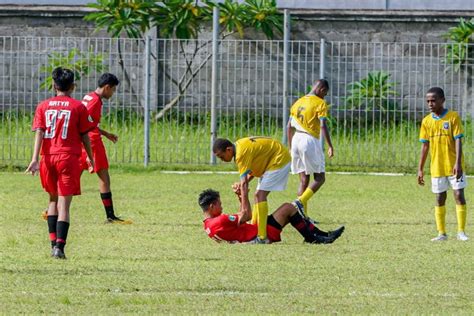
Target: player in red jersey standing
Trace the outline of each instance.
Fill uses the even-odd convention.
[[[53,258],[65,259],[64,248],[66,243],[69,227],[69,211],[73,196],[81,194],[80,183],[81,170],[80,166],[81,148],[83,144],[92,165],[94,164],[88,135],[88,131],[93,127],[92,120],[87,111],[80,101],[74,99],[70,96],[75,87],[74,80],[74,74],[71,70],[58,67],[52,71],[52,75],[56,96],[40,103],[36,108],[32,129],[35,133],[35,141],[32,159],[26,171],[34,176],[39,170],[42,186],[49,195],[49,202],[47,216],[48,226]],[[39,163],[40,149],[42,158]]]
[[[82,161],[83,169],[87,169],[91,173],[97,173],[99,180],[99,188],[101,199],[105,209],[107,219],[106,223],[132,224],[131,219],[123,220],[115,215],[112,198],[110,177],[108,171],[109,165],[104,144],[102,140],[102,135],[114,143],[118,141],[118,136],[99,128],[102,110],[102,99],[110,99],[115,92],[120,82],[115,75],[108,73],[103,73],[98,81],[98,86],[96,90],[84,96],[82,103],[86,106],[89,113],[93,119],[95,127],[89,133],[95,165],[93,167],[88,164],[86,152],[87,151],[83,150],[82,157]]]
[[[248,183],[244,183],[240,187],[234,187],[234,191],[237,195],[240,203],[239,212],[235,214],[223,214],[219,192],[210,189],[203,191],[199,196],[198,202],[203,211],[204,217],[204,228],[209,237],[217,242],[240,243],[256,243],[258,229],[258,225],[245,223],[251,218],[252,211],[248,197]],[[326,232],[318,229],[309,219],[305,217],[302,209],[295,203],[284,203],[278,209],[268,216],[267,223],[267,236],[270,242],[277,242],[281,241],[280,235],[283,228],[289,223],[304,237],[305,242],[312,243],[331,243],[335,240],[340,237],[344,230],[344,225],[332,232]]]

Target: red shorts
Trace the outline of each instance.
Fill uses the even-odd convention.
[[[267,225],[267,238],[272,242],[280,242],[281,240],[281,230],[280,230],[273,226],[269,225]]]
[[[81,195],[80,180],[81,173],[80,158],[78,155],[66,154],[55,154],[53,155],[43,155],[40,162],[40,176],[42,185],[45,191],[53,195],[65,196],[74,195]]]
[[[88,172],[92,173],[97,172],[100,170],[109,168],[109,165],[104,144],[101,140],[91,142],[91,147],[93,155],[94,163],[94,170]],[[89,165],[87,162],[87,153],[83,147],[81,161],[82,170],[89,170]]]

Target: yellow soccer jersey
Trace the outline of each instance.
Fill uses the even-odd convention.
[[[456,160],[455,140],[464,136],[461,120],[457,113],[452,111],[445,109],[439,117],[432,113],[426,116],[422,121],[420,133],[420,142],[429,142],[430,146],[430,152],[431,162],[430,169],[432,177],[443,177],[453,175],[453,170]],[[464,170],[464,160],[462,156],[462,167]]]
[[[290,116],[308,133],[314,137],[319,139],[320,135],[320,120],[326,119],[327,115],[328,109],[327,105],[325,101],[319,97],[314,95],[308,95],[302,97],[295,102],[291,108],[290,112]]]
[[[279,169],[283,167],[291,161],[291,157],[287,148],[283,144],[276,140],[267,137],[255,136],[240,139],[236,141],[236,153],[235,160],[241,177],[245,176],[249,174],[255,177],[261,177],[266,171]]]

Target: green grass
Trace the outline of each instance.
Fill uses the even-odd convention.
[[[207,237],[202,228],[201,214],[196,204],[197,194],[204,188],[212,187],[221,190],[224,208],[229,211],[237,207],[229,186],[237,179],[237,175],[204,174],[171,175],[158,172],[127,172],[113,169],[111,174],[115,205],[118,213],[134,219],[135,224],[127,226],[111,226],[102,224],[104,216],[97,189],[97,181],[94,175],[83,175],[83,195],[74,199],[66,261],[56,261],[50,258],[46,223],[39,218],[47,200],[38,179],[18,173],[0,173],[2,220],[0,224],[0,303],[2,314],[125,314],[313,314],[474,314],[474,289],[472,285],[473,240],[462,244],[453,238],[456,228],[453,198],[448,198],[447,228],[451,238],[446,243],[434,244],[428,240],[436,234],[432,206],[435,199],[428,187],[417,187],[415,176],[391,177],[329,174],[325,185],[310,202],[310,214],[316,214],[322,228],[329,229],[345,223],[347,232],[333,245],[306,245],[290,225],[284,230],[282,243],[271,245],[240,245],[218,244]],[[269,198],[270,209],[293,199],[298,177],[292,176],[287,191],[272,193]],[[472,235],[472,207],[468,206],[468,233]],[[473,201],[473,191],[468,188],[466,199]]]

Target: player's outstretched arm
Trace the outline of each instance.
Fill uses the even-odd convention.
[[[39,170],[39,155],[43,140],[44,135],[45,131],[41,129],[37,129],[35,135],[35,140],[33,152],[32,159],[28,167],[25,172],[26,173],[30,173],[34,176]]]
[[[239,224],[242,224],[246,222],[251,219],[252,213],[252,211],[248,195],[249,193],[248,183],[247,178],[243,177],[241,181],[240,186],[240,197],[239,218]]]
[[[116,134],[110,133],[100,128],[99,129],[100,133],[108,139],[114,143],[116,143],[118,140],[118,136]]]

